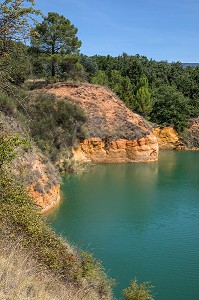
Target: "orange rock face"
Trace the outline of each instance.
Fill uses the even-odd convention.
[[[32,185],[28,187],[28,191],[29,195],[33,198],[36,204],[42,209],[42,213],[43,213],[49,210],[54,207],[59,203],[60,199],[60,186],[59,184],[57,185],[52,187],[48,192],[43,195],[40,193],[34,190],[34,186]]]
[[[119,139],[106,144],[104,140],[100,138],[94,138],[86,139],[78,145],[77,149],[73,149],[73,155],[74,159],[81,162],[104,163],[120,163],[141,162],[145,161],[146,162],[153,161],[157,159],[158,153],[158,148],[156,138],[151,134],[146,137],[139,140],[135,140]]]
[[[76,84],[61,83],[52,85],[47,88],[47,92],[54,94],[65,101],[70,101],[77,104],[82,108],[86,115],[87,121],[84,126],[84,130],[86,133],[86,138],[77,147],[73,149],[74,160],[82,162],[105,163],[143,162],[154,161],[158,159],[158,143],[150,125],[145,119],[129,110],[121,100],[116,97],[116,95],[106,88],[100,86],[87,84]]]
[[[154,133],[157,138],[159,146],[159,149],[163,149],[162,150],[166,149],[170,150],[179,149],[181,150],[186,148],[185,144],[182,141],[179,137],[177,133],[173,128],[174,127],[166,127],[162,128],[155,128],[153,129]]]
[[[52,164],[45,159],[38,149],[34,147],[28,153],[24,153],[19,157],[14,160],[13,165],[15,175],[19,177],[27,188],[28,193],[33,200],[38,206],[38,208],[41,208],[41,212],[44,212],[55,206],[59,202],[60,198],[60,180],[59,175]]]

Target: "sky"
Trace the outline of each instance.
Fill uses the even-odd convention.
[[[47,0],[36,0],[36,8],[40,9],[46,16],[48,12],[56,12],[64,16],[72,22],[78,29],[77,37],[82,41],[81,53],[89,56],[94,54],[117,56],[126,53],[129,55],[139,54],[158,61],[162,60],[170,62],[174,61],[189,62],[199,62],[199,0]]]

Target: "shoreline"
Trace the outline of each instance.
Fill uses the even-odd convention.
[[[61,197],[60,193],[59,193],[56,199],[50,204],[44,208],[42,208],[40,212],[41,214],[42,215],[43,215],[54,209],[58,206],[60,205],[61,201]],[[158,149],[161,151],[199,151],[199,148],[192,148],[176,149],[170,149],[166,148],[168,149]],[[157,159],[153,160],[151,160],[143,163],[157,162],[159,160]],[[141,163],[144,161],[135,161],[133,162],[127,162],[130,163]],[[118,162],[114,163],[110,163],[113,164],[121,164]],[[102,164],[110,164],[108,163],[99,163]]]
[[[57,200],[55,200],[49,205],[44,208],[42,208],[41,212],[40,210],[41,215],[43,215],[51,210],[55,208],[59,205],[61,201],[61,197],[60,194],[59,194],[56,199]]]

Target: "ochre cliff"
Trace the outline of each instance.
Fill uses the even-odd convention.
[[[116,97],[114,93],[104,87],[87,84],[79,84],[59,83],[48,86],[46,91],[55,95],[66,101],[71,101],[77,104],[82,108],[86,115],[87,121],[84,127],[86,138],[77,145],[73,150],[73,156],[76,161],[84,162],[103,163],[145,162],[158,160],[158,145],[157,140],[150,125],[145,119],[129,110],[121,100]]]
[[[34,185],[29,186],[28,188],[28,192],[29,194],[38,206],[42,209],[42,213],[43,213],[53,208],[59,203],[60,197],[60,184],[54,186],[46,193],[44,195],[39,192],[35,191],[34,186]]]
[[[33,147],[27,152],[24,152],[23,155],[16,159],[13,163],[14,163],[15,175],[23,182],[26,187],[28,192],[31,197],[42,211],[43,212],[48,210],[53,207],[59,202],[60,198],[60,179],[58,174],[54,167],[40,152],[37,148]]]
[[[79,144],[77,148],[73,148],[73,156],[75,160],[84,162],[103,163],[115,163],[152,161],[156,160],[158,151],[156,138],[151,134],[150,134],[145,137],[135,140],[120,139],[108,142],[107,142],[100,138],[94,138],[86,139]]]
[[[186,147],[182,140],[174,129],[175,128],[171,127],[167,126],[169,127],[160,128],[158,127],[153,129],[153,131],[155,135],[157,138],[159,146],[159,149],[163,150],[166,149],[168,150],[181,149],[181,150],[186,148]]]
[[[159,147],[159,149],[178,150],[199,150],[199,118],[195,118],[190,120],[188,125],[184,130],[184,131],[181,137],[177,132],[176,132],[174,128],[169,126],[167,127],[161,128],[157,127],[153,129],[153,131],[158,141]]]

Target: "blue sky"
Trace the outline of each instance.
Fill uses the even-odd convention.
[[[130,55],[140,54],[159,61],[160,60],[188,62],[199,62],[199,0],[115,0],[54,0],[42,1],[36,0],[36,8],[41,9],[44,14],[52,11],[63,15],[71,21],[78,29],[78,37],[82,42],[81,53],[88,55],[108,55],[117,56],[124,52]]]

